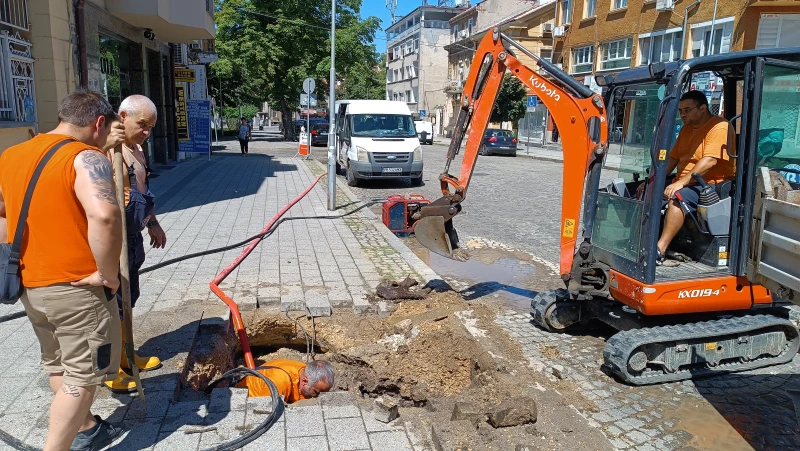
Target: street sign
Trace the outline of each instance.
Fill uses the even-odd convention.
[[[527,107],[530,108],[535,108],[538,104],[538,97],[533,95],[529,95],[531,96],[527,96]]]
[[[308,140],[308,134],[304,131],[300,133],[299,139],[299,143],[298,154],[302,156],[308,156],[310,153],[310,148]]]
[[[189,83],[189,91],[188,100],[207,100],[206,73],[206,66],[202,65],[190,65],[189,68],[195,71],[195,80],[196,81]]]
[[[184,141],[179,141],[179,150],[183,152],[200,153],[208,153],[211,140],[210,131],[211,118],[210,113],[210,102],[207,100],[190,100],[186,102],[186,109],[188,132],[189,139]]]
[[[214,52],[210,51],[203,51],[197,53],[197,58],[198,62],[202,64],[209,63],[218,62],[218,54]]]
[[[303,85],[303,90],[306,94],[310,94],[314,92],[315,88],[315,81],[314,79],[309,77],[304,80]]]
[[[181,82],[194,83],[196,79],[195,70],[188,68],[176,68],[174,72],[175,76],[175,82]]]
[[[312,107],[317,107],[317,97],[315,94],[311,94],[310,97],[310,105],[309,102],[309,95],[307,94],[302,94],[301,92],[300,97],[300,106],[303,107],[309,106]]]
[[[424,119],[426,116],[426,110],[419,110],[419,115],[421,119]]]

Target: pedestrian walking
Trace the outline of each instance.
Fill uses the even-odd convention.
[[[124,142],[124,133],[116,113],[99,92],[79,90],[64,98],[58,107],[58,126],[50,132],[37,135],[27,142],[10,147],[0,155],[0,241],[12,243],[16,236],[27,188],[39,163],[51,153],[39,175],[23,227],[20,274],[24,287],[21,300],[40,345],[42,368],[49,376],[49,385],[54,395],[50,408],[48,433],[44,447],[44,451],[99,449],[111,443],[122,430],[90,412],[96,388],[107,379],[116,377],[120,361],[119,349],[121,342],[120,320],[114,295],[120,285],[118,276],[122,237],[122,219],[115,195],[111,163],[105,156],[105,152]]]
[[[134,307],[140,295],[139,272],[145,260],[144,240],[141,232],[147,227],[151,247],[162,248],[166,245],[166,235],[155,216],[155,196],[148,190],[147,175],[147,160],[141,146],[149,136],[157,121],[157,110],[155,104],[144,95],[132,95],[123,100],[119,109],[119,113],[124,129],[124,142],[122,146],[122,154],[126,170],[124,181],[126,221],[129,270],[129,279],[131,306]],[[120,367],[116,378],[105,382],[108,388],[116,392],[133,392],[137,390],[136,381],[125,372],[131,370],[127,359],[123,354],[125,333],[123,329],[123,340],[119,351],[121,356]],[[162,366],[160,359],[154,356],[143,357],[134,353],[134,362],[140,372],[158,369]],[[121,292],[116,295],[121,319],[122,317],[122,301]],[[114,155],[112,150],[107,153],[110,161]]]
[[[241,120],[238,131],[238,138],[242,154],[245,157],[248,153],[248,143],[251,138],[251,127],[249,126],[246,118],[241,118]]]

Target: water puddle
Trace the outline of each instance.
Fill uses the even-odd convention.
[[[726,450],[730,451],[747,450],[754,450],[753,446],[715,409],[697,401],[685,401],[669,414],[678,421],[672,429],[676,431],[685,431],[693,436],[687,445],[699,450]]]
[[[438,274],[446,279],[454,279],[466,283],[466,286],[453,286],[468,300],[486,296],[496,297],[504,302],[510,308],[523,312],[528,312],[530,308],[530,301],[542,287],[541,278],[550,279],[550,277],[539,277],[548,273],[534,261],[526,261],[510,253],[492,249],[469,249],[470,260],[463,262],[452,260],[434,253],[423,247],[412,237],[404,241],[414,253]]]

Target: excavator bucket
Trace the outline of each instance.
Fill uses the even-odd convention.
[[[453,258],[453,245],[445,228],[445,219],[441,216],[429,216],[423,218],[416,222],[414,229],[415,236],[419,243],[430,250],[445,257]]]

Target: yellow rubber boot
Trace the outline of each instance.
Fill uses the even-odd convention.
[[[159,358],[154,356],[146,357],[142,357],[134,352],[134,363],[140,372],[144,372],[154,370],[160,368],[162,364]],[[120,368],[126,370],[130,370],[130,366],[124,350],[125,348],[125,326],[123,321],[122,326],[122,344],[121,353]]]
[[[135,353],[134,354],[134,362],[140,372],[143,372],[153,370],[160,368],[162,364],[159,358],[154,356],[146,357],[142,357]],[[120,364],[121,369],[130,370],[129,362],[123,351],[123,352]]]
[[[131,393],[136,391],[136,384],[133,378],[127,374],[121,369],[119,369],[117,377],[113,380],[104,382],[107,388],[108,388],[114,392],[121,393]]]

